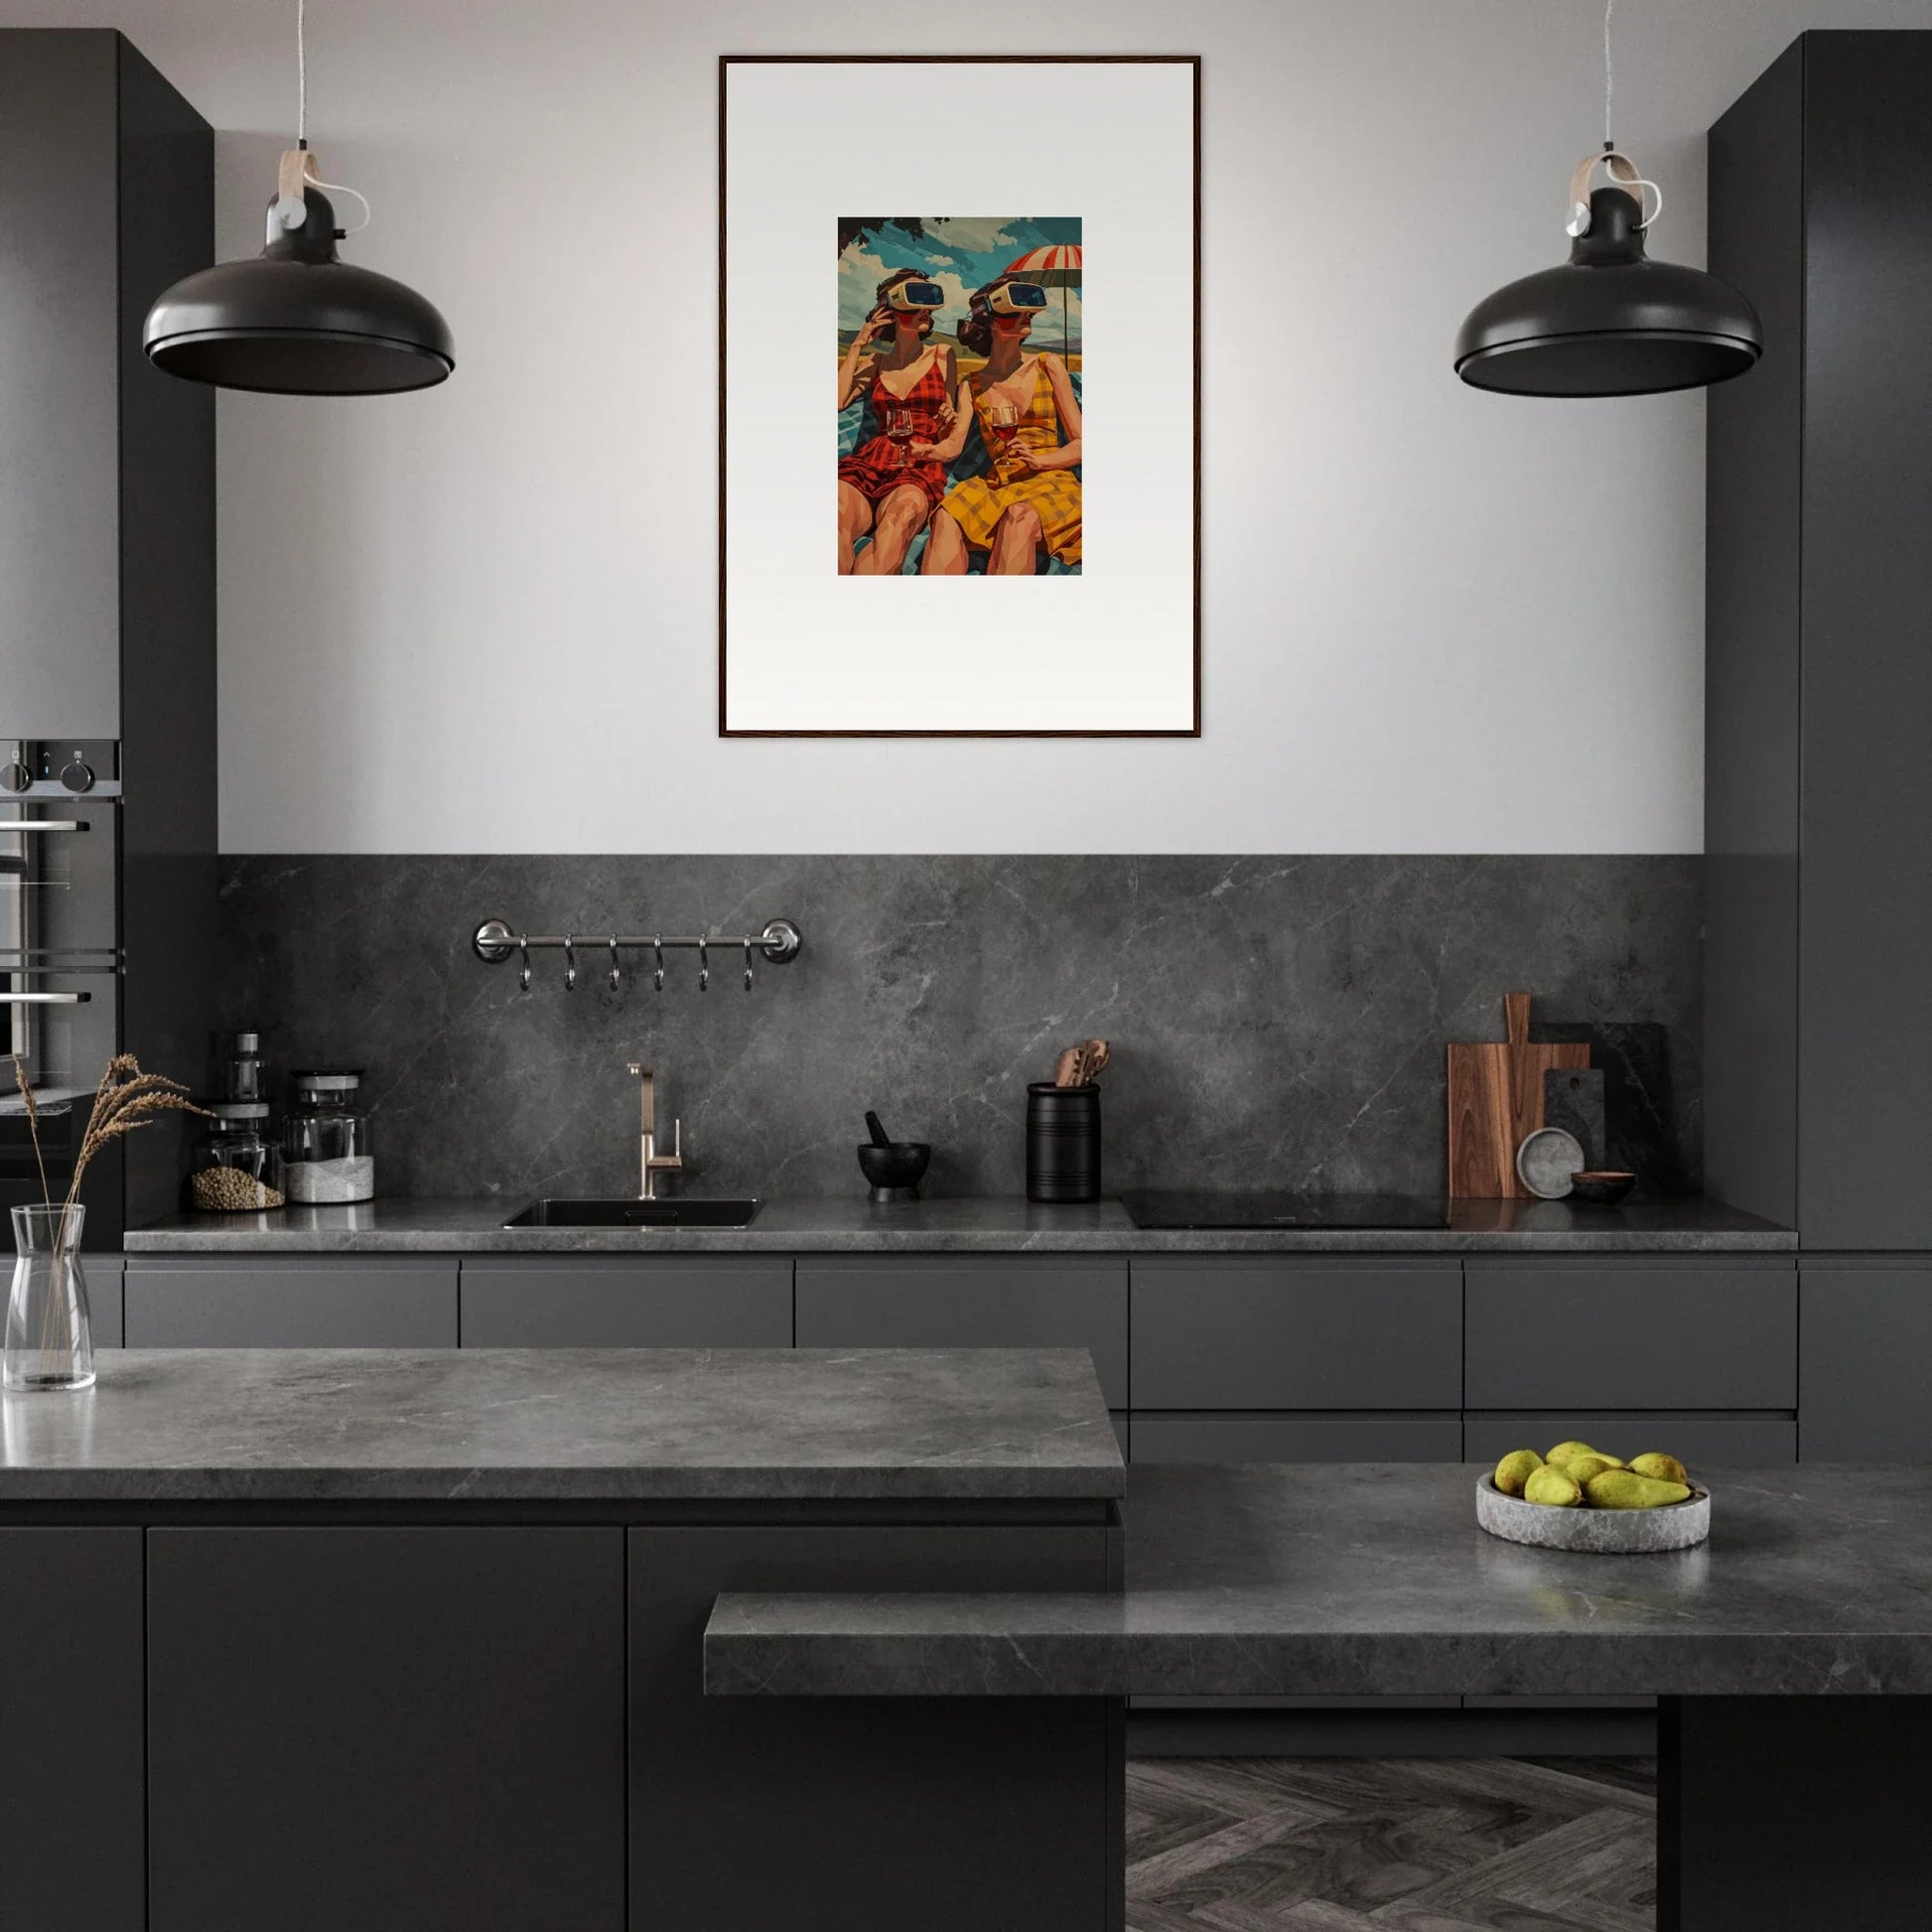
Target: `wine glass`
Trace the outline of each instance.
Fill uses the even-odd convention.
[[[987,412],[988,423],[998,443],[998,455],[1003,456],[1010,452],[1020,426],[1022,413],[1018,404],[1008,398],[996,396],[990,400]]]
[[[897,467],[905,468],[909,460],[909,445],[914,435],[915,426],[913,410],[904,406],[888,407],[886,418],[886,434],[896,447]]]

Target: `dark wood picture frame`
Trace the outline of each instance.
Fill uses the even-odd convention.
[[[1093,738],[1200,738],[1202,732],[1201,562],[1201,57],[1197,55],[725,55],[718,60],[719,527],[718,540],[719,641],[718,736],[728,738],[938,738],[1027,739]],[[1171,65],[1191,67],[1193,412],[1192,451],[1192,720],[1190,726],[1156,729],[758,729],[730,727],[727,716],[727,671],[728,655],[726,479],[727,409],[726,280],[727,276],[726,186],[728,156],[727,85],[729,68],[740,65]]]

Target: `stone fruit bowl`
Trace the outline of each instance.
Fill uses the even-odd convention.
[[[1650,1508],[1622,1509],[1554,1506],[1528,1502],[1499,1490],[1487,1472],[1477,1481],[1476,1514],[1479,1527],[1498,1538],[1536,1547],[1595,1554],[1641,1554],[1687,1549],[1703,1543],[1710,1534],[1710,1491],[1694,1483],[1688,1500]]]

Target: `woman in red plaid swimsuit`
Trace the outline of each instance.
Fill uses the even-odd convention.
[[[922,279],[910,269],[897,271],[877,286],[878,305],[863,324],[839,370],[839,410],[864,394],[869,404],[869,434],[838,465],[838,574],[899,574],[910,545],[946,491],[948,466],[963,449],[965,427],[952,403],[958,385],[954,350],[927,343],[935,318],[930,310],[895,311],[885,299],[900,282]],[[895,336],[893,348],[866,367],[865,349],[890,328]],[[887,434],[895,420],[911,435],[896,439]],[[872,542],[854,555],[860,539],[870,532]]]

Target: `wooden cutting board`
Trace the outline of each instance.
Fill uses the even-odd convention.
[[[1515,1155],[1524,1138],[1544,1124],[1545,1072],[1555,1068],[1587,1068],[1590,1058],[1587,1042],[1529,1042],[1531,995],[1511,992],[1504,998],[1507,1037],[1503,1042],[1451,1042],[1448,1047],[1449,1198],[1532,1198],[1516,1175]]]

